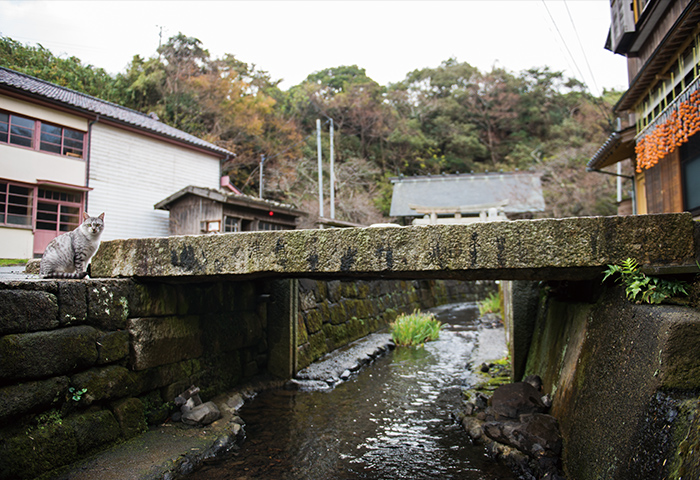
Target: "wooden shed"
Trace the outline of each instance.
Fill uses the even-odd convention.
[[[268,230],[287,230],[296,229],[299,218],[308,214],[287,204],[261,199],[238,193],[193,186],[187,186],[157,204],[153,208],[169,211],[170,235],[185,235],[207,233],[226,233]]]

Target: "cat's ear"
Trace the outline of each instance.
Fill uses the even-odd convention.
[[[105,213],[104,212],[100,214],[98,218],[101,218],[99,219],[104,220]]]
[[[89,218],[89,217],[88,213],[84,211],[83,214],[83,219],[85,220]]]

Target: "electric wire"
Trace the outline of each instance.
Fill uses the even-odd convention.
[[[560,30],[558,25],[555,20],[546,3],[545,0],[542,0],[542,4],[543,4],[563,44],[570,58],[573,63],[576,70],[584,85],[586,85],[585,78],[577,64],[575,58],[572,54]]]
[[[587,57],[586,52],[584,48],[579,35],[566,0],[564,0],[564,4],[575,34],[578,43],[582,53],[592,81],[593,85],[595,89],[598,94],[602,94],[602,92],[599,88],[595,79],[595,76],[593,72]]]

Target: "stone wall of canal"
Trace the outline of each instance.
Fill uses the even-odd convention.
[[[621,287],[590,282],[550,282],[546,284],[521,283],[514,288],[521,296],[512,315],[520,318],[520,350],[524,338],[530,342],[522,369],[522,376],[536,374],[543,378],[545,391],[553,396],[551,413],[559,420],[564,446],[562,459],[566,478],[571,480],[655,478],[682,479],[700,477],[700,282],[692,285],[691,301],[686,305],[640,305],[628,301]],[[522,298],[529,291],[530,298]]]
[[[461,300],[475,300],[494,289],[493,282],[417,281],[332,281],[294,280],[188,283],[139,283],[129,279],[108,280],[0,282],[0,479],[34,478],[45,472],[80,459],[112,443],[138,435],[150,424],[162,423],[171,412],[173,398],[193,384],[199,386],[204,401],[251,378],[272,373],[283,376],[305,366],[321,356],[371,332],[382,329],[400,313]],[[291,341],[285,341],[291,317],[296,319]]]

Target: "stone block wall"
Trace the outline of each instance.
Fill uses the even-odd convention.
[[[173,398],[193,384],[200,387],[203,400],[231,389],[243,380],[259,374],[285,372],[279,364],[297,359],[286,371],[293,373],[329,351],[383,328],[400,313],[456,301],[477,301],[495,288],[493,282],[421,281],[267,281],[179,283],[140,283],[129,279],[91,280],[0,282],[0,479],[32,478],[84,457],[112,443],[138,435],[150,424],[162,423],[171,412]],[[286,344],[278,341],[280,329],[294,334]],[[296,318],[296,330],[289,318]]]
[[[400,313],[410,313],[417,309],[425,309],[444,304],[463,301],[478,301],[497,289],[495,282],[489,281],[464,282],[447,280],[419,280],[335,281],[325,282],[303,279],[299,283],[299,314],[296,331],[297,354],[296,365],[298,371],[322,356],[370,333],[385,329]]]
[[[201,387],[203,398],[209,398],[264,370],[267,362],[266,325],[266,303],[260,299],[265,284],[250,282],[216,282],[174,285],[162,283],[140,284],[130,280],[86,280],[82,281],[33,281],[0,283],[0,478],[33,478],[47,471],[72,462],[108,444],[137,435],[151,424],[163,422],[171,411],[174,397],[193,384]]]

